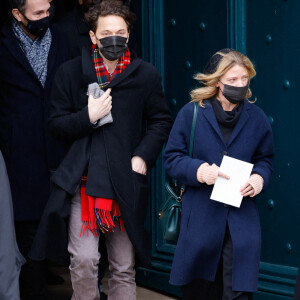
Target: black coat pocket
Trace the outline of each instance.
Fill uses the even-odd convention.
[[[134,171],[131,172],[133,172],[134,190],[134,199],[135,197],[134,205],[134,209],[138,218],[142,220],[146,219],[145,218],[147,208],[148,192],[148,179],[146,175],[141,174]]]

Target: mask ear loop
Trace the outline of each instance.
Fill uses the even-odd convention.
[[[28,25],[30,21],[20,9],[17,10],[20,12],[20,13],[25,19],[28,23],[27,26],[21,21],[17,21],[20,23],[21,23],[28,31],[30,27],[28,27]]]

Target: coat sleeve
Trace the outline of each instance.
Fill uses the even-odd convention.
[[[144,136],[138,145],[133,152],[133,156],[140,156],[146,163],[148,169],[150,169],[154,164],[162,148],[163,144],[167,139],[172,125],[172,119],[170,115],[169,109],[164,96],[162,89],[161,82],[161,78],[158,72],[155,72],[155,82],[151,92],[147,99],[146,104],[145,113],[147,125],[147,129]]]
[[[267,119],[266,118],[265,123],[264,130],[258,145],[252,158],[252,162],[254,165],[252,172],[252,173],[256,173],[262,176],[264,180],[264,188],[268,186],[270,180],[271,174],[273,171],[272,162],[274,154],[272,130],[270,125]]]
[[[205,163],[205,161],[195,158],[190,157],[188,153],[189,152],[188,145],[189,145],[192,122],[193,115],[192,109],[193,105],[188,105],[183,108],[178,114],[172,129],[165,149],[164,160],[164,165],[167,172],[171,177],[177,180],[181,183],[186,185],[198,187],[202,185],[201,183],[197,181],[197,170],[201,164]],[[188,107],[190,110],[185,109]]]
[[[96,129],[91,125],[88,112],[88,107],[86,106],[80,110],[76,111],[73,106],[73,102],[72,89],[70,77],[70,70],[65,64],[61,66],[56,75],[54,81],[51,94],[51,103],[49,127],[50,132],[56,139],[66,141],[73,141],[88,135]]]

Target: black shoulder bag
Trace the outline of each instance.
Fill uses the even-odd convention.
[[[162,231],[163,238],[169,243],[176,244],[177,242],[180,230],[181,214],[181,208],[182,196],[185,190],[185,184],[178,188],[176,180],[174,185],[171,185],[168,180],[165,184],[165,193],[166,199],[162,206],[158,214],[160,226]],[[198,103],[194,102],[194,111],[190,137],[189,152],[189,156],[192,157],[193,149],[194,137],[198,108]]]

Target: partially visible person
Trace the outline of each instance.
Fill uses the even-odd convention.
[[[69,58],[69,51],[63,35],[51,25],[52,10],[49,0],[11,0],[11,20],[1,29],[0,48],[0,145],[6,165],[10,182],[13,201],[16,235],[19,248],[24,257],[28,259],[27,255],[31,246],[42,213],[49,196],[50,184],[50,173],[59,163],[66,152],[62,142],[55,141],[48,132],[48,122],[50,102],[49,97],[54,76],[59,66]],[[46,299],[46,280],[44,264],[28,260],[21,269],[20,281],[21,295],[23,299]]]
[[[84,18],[84,14],[88,11],[90,7],[91,7],[102,0],[77,0],[74,8],[61,18],[58,23],[58,26],[63,30],[67,37],[67,41],[71,50],[72,57],[74,58],[81,55],[82,47],[90,48],[92,44],[89,35],[89,27],[87,23]]]
[[[0,152],[0,222],[0,262],[0,300],[20,300],[19,287],[19,276],[21,268],[25,261],[25,260],[19,251],[16,241],[13,212],[13,208],[10,187],[5,164],[1,151]]]
[[[178,114],[165,149],[165,167],[168,174],[187,186],[182,199],[182,210],[181,229],[172,267],[170,283],[181,286],[184,300],[236,299],[241,300],[248,300],[252,298],[252,293],[257,290],[260,257],[261,239],[260,221],[255,198],[268,185],[272,171],[273,146],[272,131],[268,119],[262,110],[248,100],[252,96],[248,85],[256,72],[249,58],[232,49],[223,49],[212,56],[204,72],[196,76],[203,86],[191,92],[192,101],[198,104],[198,110],[192,157],[188,154],[191,126],[194,110],[194,103],[187,103]],[[224,155],[254,164],[250,179],[239,189],[243,198],[240,208],[227,205],[210,199],[213,187],[218,177],[230,180],[229,176],[221,172],[219,168]],[[216,280],[218,269],[222,271],[220,286]]]

